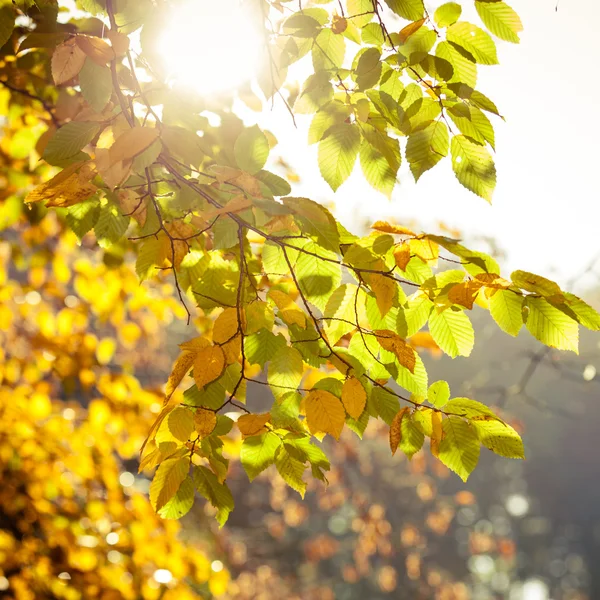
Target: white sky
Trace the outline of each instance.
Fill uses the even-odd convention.
[[[321,178],[316,163],[316,146],[306,151],[306,130],[309,120],[300,118],[298,131],[294,129],[284,114],[281,120],[286,124],[274,130],[279,140],[278,150],[291,161],[303,180],[295,191],[322,201],[336,203],[338,217],[351,228],[364,221],[390,216],[398,220],[416,218],[425,230],[440,221],[459,228],[464,234],[491,235],[507,253],[506,270],[520,268],[555,278],[564,283],[583,268],[600,249],[600,195],[597,189],[598,154],[594,142],[600,135],[598,64],[600,57],[600,37],[597,26],[600,15],[600,3],[595,0],[561,0],[556,13],[554,0],[513,0],[509,2],[521,16],[525,28],[519,46],[498,41],[500,66],[480,67],[478,88],[494,100],[507,123],[495,118],[498,182],[492,206],[462,188],[455,179],[448,158],[429,172],[415,185],[406,163],[400,169],[400,185],[394,190],[392,201],[373,191],[363,178],[359,166],[350,179],[334,195]],[[478,24],[478,16],[468,19]],[[434,7],[441,3],[428,2]]]

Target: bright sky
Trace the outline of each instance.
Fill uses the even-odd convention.
[[[478,88],[493,99],[507,120],[493,119],[496,130],[498,183],[492,207],[463,188],[454,179],[449,160],[444,161],[415,184],[406,164],[401,167],[400,180],[391,201],[373,191],[363,179],[358,167],[353,175],[334,195],[320,177],[316,163],[316,151],[305,153],[306,122],[296,130],[288,123],[284,134],[278,131],[279,150],[289,158],[304,179],[300,191],[322,201],[335,201],[339,218],[349,226],[391,215],[398,220],[414,218],[426,229],[441,221],[458,228],[466,234],[492,235],[507,253],[506,269],[521,268],[556,278],[563,283],[583,269],[600,249],[600,198],[596,176],[598,157],[594,141],[600,134],[600,121],[598,117],[600,84],[594,75],[600,55],[600,38],[597,27],[600,15],[600,4],[595,0],[561,0],[556,13],[554,0],[512,0],[511,4],[521,16],[525,27],[520,45],[498,42],[500,66],[481,68]]]

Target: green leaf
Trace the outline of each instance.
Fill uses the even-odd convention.
[[[279,449],[275,458],[275,463],[277,470],[286,483],[293,489],[297,491],[303,499],[306,489],[306,482],[303,481],[302,477],[306,468],[305,464],[290,454],[283,444]]]
[[[493,126],[486,115],[478,108],[464,103],[463,103],[458,103],[453,106],[447,111],[452,120],[461,132],[475,142],[483,146],[487,141],[494,150],[495,148],[495,138]]]
[[[400,450],[410,459],[422,448],[424,441],[424,434],[418,423],[414,419],[414,414],[405,415],[401,422],[401,440],[399,446]]]
[[[366,179],[374,189],[381,192],[389,198],[390,198],[396,182],[396,178],[397,170],[392,169],[384,155],[364,138],[360,148],[360,161],[361,167]]]
[[[434,21],[438,27],[443,28],[453,24],[460,18],[462,11],[461,6],[455,2],[448,2],[436,8],[434,15]]]
[[[97,198],[93,198],[67,208],[67,213],[65,218],[68,225],[80,239],[94,227],[100,215],[100,204]]]
[[[271,388],[273,395],[277,398],[288,392],[296,390],[299,386],[303,375],[303,362],[300,353],[294,348],[286,346],[279,349],[275,355],[270,361],[268,369],[267,380]]]
[[[343,284],[336,289],[329,298],[323,312],[325,320],[325,331],[329,342],[334,346],[343,336],[356,329],[356,313],[358,309],[360,316],[360,307],[364,305],[365,299],[365,295],[363,290],[352,284]]]
[[[496,183],[496,170],[492,157],[486,148],[471,141],[463,135],[453,136],[451,144],[452,166],[455,174],[459,182],[466,188],[490,203]]]
[[[477,80],[477,67],[472,55],[461,47],[457,45],[445,41],[439,43],[436,48],[436,56],[450,63],[453,70],[453,75],[449,81],[453,84],[463,84],[471,88],[475,87]]]
[[[483,445],[497,454],[504,457],[516,459],[525,459],[524,449],[522,440],[518,433],[509,425],[499,420],[481,420],[473,419],[470,423],[480,441]]]
[[[237,139],[234,146],[234,152],[237,165],[243,170],[251,174],[255,174],[262,169],[266,162],[269,154],[269,145],[266,135],[256,126],[244,129]]]
[[[379,49],[375,48],[367,48],[359,53],[355,69],[355,77],[358,88],[364,90],[374,87],[379,81],[382,71],[382,65],[380,61],[381,53]]]
[[[318,156],[319,168],[322,176],[334,192],[348,178],[352,171],[360,148],[360,134],[357,127],[346,123],[342,123],[332,127],[328,136],[319,143]]]
[[[329,28],[324,28],[318,35],[315,40],[312,51],[312,58],[314,71],[341,68],[344,59],[345,49],[345,41],[343,36],[337,35]]]
[[[410,21],[416,21],[421,19],[424,14],[424,9],[423,0],[384,0],[391,10],[403,18]]]
[[[563,294],[566,299],[565,305],[559,304],[554,305],[561,310],[567,310],[571,311],[581,325],[593,331],[597,331],[600,330],[600,315],[595,309],[573,294],[566,292]]]
[[[417,292],[407,299],[408,300],[404,309],[398,312],[397,321],[397,332],[403,337],[408,337],[414,334],[422,328],[429,318],[434,305],[427,295],[421,292]]]
[[[298,422],[300,407],[302,400],[302,396],[297,392],[293,392],[289,391],[284,394],[277,400],[273,404],[270,411],[271,417],[271,421],[276,428],[282,427],[283,428],[293,427],[294,424]]]
[[[443,420],[443,437],[439,447],[439,460],[450,469],[459,475],[462,480],[466,482],[470,474],[476,466],[479,459],[480,449],[480,445],[475,432],[467,423],[460,418],[451,416]]]
[[[376,409],[378,414],[386,424],[390,425],[400,408],[398,397],[380,386],[374,386],[369,399],[372,402]]]
[[[269,431],[260,435],[248,437],[243,442],[240,454],[240,461],[250,480],[251,481],[269,466],[275,462],[275,455],[282,443],[280,438],[273,432]]]
[[[306,198],[287,197],[282,199],[283,204],[293,212],[297,221],[302,225],[303,232],[315,238],[321,246],[338,253],[340,244],[336,221],[332,214],[324,207],[318,203]]]
[[[206,467],[200,466],[193,466],[193,479],[195,486],[199,493],[207,499],[217,510],[216,518],[222,528],[225,523],[234,507],[234,501],[231,492],[225,483],[220,483],[216,475]]]
[[[348,15],[347,18],[357,27],[362,27],[371,21],[374,15],[372,0],[347,0],[347,11]]]
[[[429,330],[434,340],[444,352],[453,358],[459,355],[464,356],[469,356],[474,346],[474,333],[472,325],[467,315],[462,311],[455,311],[451,309],[447,309],[440,312],[432,311],[429,321]]]
[[[281,335],[276,335],[266,329],[262,329],[257,332],[247,337],[244,344],[245,354],[248,361],[252,364],[258,364],[262,367],[277,354],[280,350],[286,346],[285,338]]]
[[[411,172],[417,182],[423,173],[432,168],[443,158],[448,154],[449,137],[447,125],[441,121],[429,124],[425,129],[412,134],[408,138],[406,149],[406,157],[410,165]]]
[[[475,0],[475,7],[481,19],[489,31],[490,31],[499,38],[512,43],[519,43],[519,38],[518,33],[523,30],[523,26],[517,13],[508,5],[502,1],[497,1],[491,2],[487,1]]]
[[[188,476],[181,484],[177,492],[158,512],[160,517],[166,519],[179,519],[189,512],[194,503],[194,485],[191,478]]]
[[[98,242],[101,247],[106,248],[121,240],[126,231],[130,221],[130,218],[123,215],[115,205],[109,204],[101,208],[99,217],[94,229]]]
[[[261,170],[254,174],[256,178],[266,185],[274,196],[286,196],[291,193],[291,186],[285,179],[269,171]]]
[[[79,80],[83,97],[96,112],[101,112],[107,104],[110,99],[112,92],[112,81],[109,67],[99,65],[87,56],[83,67],[79,74]]]
[[[302,247],[306,252],[300,253],[294,266],[295,275],[301,291],[308,301],[323,311],[331,295],[340,285],[342,277],[341,267],[337,262],[337,255],[324,249],[313,242],[308,242]]]
[[[478,27],[470,23],[464,22],[459,22],[452,25],[447,29],[446,36],[448,41],[454,43],[463,48],[474,57],[477,63],[488,65],[498,64],[498,61],[495,44],[491,37],[484,31]]]
[[[100,127],[98,123],[94,122],[71,121],[58,129],[48,143],[42,157],[47,162],[52,165],[75,156],[83,148],[92,141],[99,131]]]
[[[497,417],[487,406],[480,402],[467,398],[462,398],[458,397],[450,400],[444,405],[444,412],[465,417],[470,419],[475,418],[480,418],[497,419]]]
[[[450,388],[448,383],[443,380],[435,382],[429,387],[427,397],[428,401],[434,406],[441,409],[450,399]]]
[[[490,314],[502,330],[512,336],[517,336],[523,324],[523,298],[521,295],[509,290],[496,290],[489,300],[489,306]]]
[[[578,354],[578,323],[563,312],[551,305],[548,301],[542,297],[527,297],[527,304],[529,311],[526,322],[526,327],[533,336],[547,346],[559,349],[572,351]]]
[[[6,4],[0,8],[0,47],[4,46],[11,36],[15,25],[15,12],[13,8],[10,4]]]

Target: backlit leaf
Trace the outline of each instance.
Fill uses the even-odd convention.
[[[337,440],[340,436],[345,422],[346,414],[342,403],[339,398],[324,390],[314,389],[310,391],[305,400],[306,420],[309,428],[312,433],[322,432],[330,434]]]
[[[210,346],[197,352],[194,364],[194,378],[199,389],[203,387],[207,384],[219,378],[221,375],[225,366],[225,357],[223,351],[220,346]]]
[[[243,170],[249,173],[254,174],[260,171],[265,164],[269,154],[269,144],[265,134],[256,126],[244,129],[236,141],[234,147],[235,158],[238,166]]]
[[[565,350],[569,350],[578,353],[578,323],[563,312],[554,307],[546,299],[539,297],[528,297],[527,304],[529,310],[526,322],[526,326],[530,333],[537,339],[549,347]]]
[[[474,333],[472,325],[467,315],[462,311],[456,311],[448,309],[441,312],[434,310],[431,314],[429,321],[429,327],[431,335],[440,348],[447,354],[453,358],[457,356],[469,356],[474,346]]]
[[[354,377],[351,377],[345,381],[342,388],[341,397],[342,402],[347,413],[354,419],[359,419],[365,407],[367,398],[367,394],[360,380]]]
[[[453,471],[458,474],[463,481],[467,480],[469,476],[476,466],[479,459],[480,449],[479,441],[473,428],[460,418],[451,416],[443,420],[443,438],[440,443],[438,457],[441,462]]]
[[[274,432],[267,432],[260,435],[247,437],[244,441],[240,453],[240,461],[250,480],[251,481],[275,461],[275,455],[282,443],[280,438]]]
[[[518,33],[523,30],[523,26],[517,13],[508,5],[502,1],[489,2],[487,1],[476,0],[475,5],[477,11],[481,19],[486,26],[488,30],[501,39],[514,43],[519,43],[519,38]]]
[[[491,155],[485,147],[471,141],[462,134],[452,137],[451,148],[453,170],[458,180],[463,186],[484,199],[491,203],[492,196],[496,183],[496,169]]]
[[[173,458],[167,459],[160,464],[150,485],[150,500],[156,511],[160,510],[177,492],[181,484],[186,477],[189,469],[189,458],[185,457],[183,458]]]
[[[360,134],[357,127],[346,123],[342,123],[332,127],[328,136],[319,143],[318,161],[321,175],[334,191],[348,178],[352,171],[360,148]]]
[[[393,456],[395,454],[401,441],[402,437],[402,431],[401,427],[403,418],[408,414],[410,410],[408,407],[404,407],[396,414],[392,421],[389,432],[389,445]]]

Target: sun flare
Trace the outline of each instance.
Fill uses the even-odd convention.
[[[160,50],[171,83],[191,88],[199,94],[206,95],[234,90],[254,77],[257,72],[262,41],[257,28],[253,26],[254,19],[247,2],[239,0],[192,0],[183,3],[173,15],[160,41]]]

